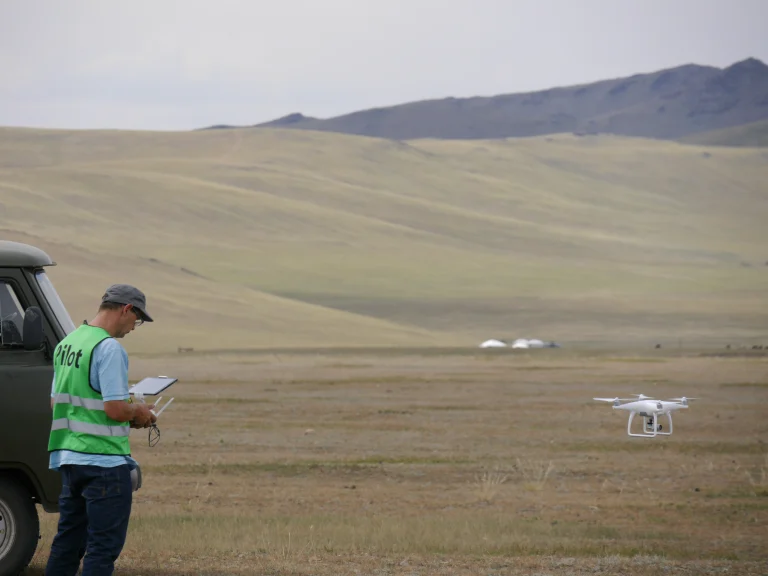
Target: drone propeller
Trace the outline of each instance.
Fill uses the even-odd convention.
[[[645,394],[631,394],[634,396],[638,397],[638,400],[651,399],[653,399],[653,397],[644,395]]]
[[[621,398],[616,397],[612,398],[592,398],[597,401],[612,402],[627,401],[634,400],[634,398]]]
[[[699,398],[691,398],[683,397],[681,398],[675,398],[671,399],[671,401],[676,402],[680,404],[682,404],[682,406],[687,407],[688,405],[688,401],[691,400],[695,400]]]

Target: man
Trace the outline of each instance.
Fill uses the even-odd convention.
[[[111,575],[125,541],[132,503],[131,471],[138,465],[130,455],[129,428],[146,428],[156,421],[151,404],[131,403],[128,391],[128,354],[118,341],[143,323],[154,321],[147,312],[145,294],[131,285],[117,284],[107,288],[96,316],[89,322],[85,322],[58,344],[54,354],[54,376],[52,390],[53,419],[49,441],[50,468],[61,472],[62,480],[58,532],[53,540],[45,574],[49,576],[75,576],[83,559],[83,576]]]

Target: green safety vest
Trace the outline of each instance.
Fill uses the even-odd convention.
[[[61,341],[56,347],[54,357],[55,380],[53,418],[47,451],[68,450],[83,453],[105,455],[130,455],[129,441],[130,423],[110,419],[104,410],[103,396],[91,386],[90,377],[92,354],[97,344],[112,336],[102,328],[83,324]]]

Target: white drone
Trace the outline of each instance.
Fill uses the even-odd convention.
[[[671,435],[673,431],[672,416],[672,411],[688,408],[688,401],[698,399],[685,397],[666,400],[658,400],[642,394],[634,394],[638,399],[602,398],[594,398],[594,400],[613,403],[612,409],[624,410],[629,412],[627,431],[628,436],[645,437],[655,437],[659,435]],[[631,428],[634,415],[639,415],[645,418],[643,429],[643,433],[632,433]],[[662,425],[657,422],[660,415],[666,416],[669,424],[669,432],[662,432]]]

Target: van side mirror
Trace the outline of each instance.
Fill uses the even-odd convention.
[[[36,306],[31,306],[26,309],[23,324],[23,347],[27,350],[37,350],[41,348],[44,342],[43,318],[40,308]]]

